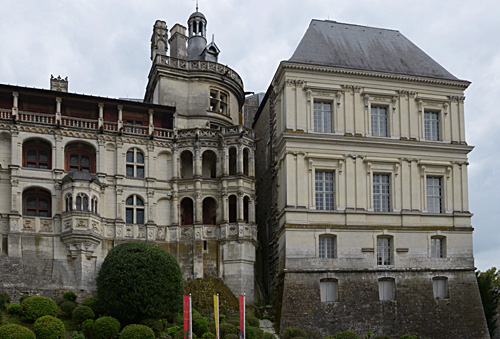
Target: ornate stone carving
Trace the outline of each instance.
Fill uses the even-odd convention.
[[[121,227],[117,227],[116,230],[116,237],[121,238],[123,236],[123,232]]]
[[[92,225],[92,230],[97,233],[100,233],[101,231],[101,230],[100,226],[98,222],[94,222],[93,220]]]
[[[71,227],[72,225],[71,221],[69,220],[67,221],[65,221],[64,224],[64,229],[67,229]]]
[[[27,231],[34,230],[35,220],[30,218],[24,218],[23,221],[23,230],[29,230]]]
[[[16,220],[12,220],[10,223],[10,227],[11,231],[17,231],[18,229],[18,221]]]
[[[181,237],[184,239],[192,239],[193,237],[193,231],[192,227],[182,227],[181,230]]]
[[[228,235],[229,237],[233,237],[238,235],[238,228],[236,226],[232,225],[230,227],[229,225],[229,230]]]
[[[48,220],[41,220],[40,223],[40,232],[51,232],[52,230],[52,222]]]
[[[133,237],[133,231],[132,226],[126,226],[126,231],[125,236],[131,238]]]
[[[165,238],[165,228],[163,227],[159,227],[158,230],[157,235],[157,239],[162,240],[166,239]]]
[[[19,180],[17,179],[11,179],[11,183],[12,187],[18,187],[19,183]]]
[[[111,227],[107,227],[106,230],[106,234],[108,237],[112,237],[114,232],[113,233],[113,228]]]
[[[146,237],[146,231],[145,227],[139,227],[138,230],[138,238],[141,239],[145,239]]]
[[[77,219],[76,222],[76,227],[81,228],[87,228],[88,226],[88,220],[86,219]]]
[[[204,237],[207,238],[215,238],[216,236],[215,231],[215,227],[211,227],[211,226],[209,227],[205,227],[204,232],[205,230]]]

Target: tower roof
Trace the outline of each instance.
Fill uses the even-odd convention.
[[[193,13],[192,13],[189,18],[188,21],[192,19],[193,18],[199,17],[205,19],[206,21],[206,19],[203,13],[202,13],[198,11],[197,11]]]
[[[300,63],[339,67],[362,70],[394,73],[452,80],[459,80],[445,69],[398,31],[394,30],[355,25],[326,20],[312,20],[309,27],[289,61]]]

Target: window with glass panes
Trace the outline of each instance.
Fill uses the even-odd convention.
[[[131,195],[133,196],[128,197],[126,201],[126,224],[144,224],[144,203],[142,199],[136,195]]]
[[[387,130],[387,109],[384,107],[371,106],[371,132],[372,136],[387,137],[388,135]]]
[[[338,281],[335,279],[324,279],[320,281],[320,292],[321,302],[333,302],[338,301]]]
[[[126,153],[126,177],[144,178],[144,154],[135,148],[130,150]]]
[[[442,190],[441,183],[442,181],[440,177],[426,177],[427,203],[427,211],[430,213],[442,213]]]
[[[43,191],[30,190],[23,193],[23,215],[28,216],[47,217],[51,217],[51,198],[49,194]]]
[[[445,238],[443,237],[432,237],[431,240],[431,257],[434,258],[444,258],[445,256]]]
[[[373,174],[373,197],[374,211],[379,212],[388,212],[391,210],[390,205],[390,175],[382,174]]]
[[[379,298],[381,301],[388,300],[394,300],[395,280],[392,278],[382,278],[381,280],[380,278],[378,282],[379,286]]]
[[[335,256],[335,247],[334,241],[335,243],[335,239],[333,236],[327,235],[320,235],[319,238],[319,258],[334,258]]]
[[[315,171],[315,192],[316,210],[334,210],[334,172],[328,171]]]
[[[440,127],[439,114],[438,112],[430,112],[426,111],[425,113],[424,111],[424,122],[425,136],[425,140],[436,141],[440,140],[440,135],[439,131]]]
[[[45,142],[38,140],[31,140],[23,143],[23,166],[30,168],[49,169],[51,168],[51,148],[49,144]]]
[[[433,290],[434,298],[439,299],[448,299],[449,297],[448,279],[445,277],[435,277],[437,278],[433,278]]]
[[[392,239],[388,237],[378,237],[377,240],[377,265],[391,265],[392,263],[392,246],[391,241]]]
[[[333,131],[332,120],[332,106],[331,102],[327,102],[315,101],[314,104],[314,131],[317,132],[330,133]]]

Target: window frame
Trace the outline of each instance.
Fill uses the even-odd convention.
[[[30,217],[47,217],[47,218],[51,217],[52,197],[50,193],[42,189],[29,189],[24,191],[22,196],[23,210],[23,216]],[[28,205],[28,199],[30,198],[35,199],[35,207],[31,209]],[[40,207],[40,202],[41,198],[46,199],[47,207],[45,208]],[[40,211],[46,211],[48,215],[40,215]],[[30,215],[28,211],[35,211],[35,215]]]
[[[339,288],[338,279],[332,278],[325,278],[320,280],[320,299],[322,303],[331,302],[338,302],[339,300]]]
[[[426,175],[426,196],[427,212],[430,213],[440,214],[443,213],[443,178],[440,176],[436,176]],[[435,201],[439,202],[439,209],[437,212],[434,208],[434,204],[430,204],[430,201]],[[429,185],[429,180],[436,180],[437,178],[439,181],[439,186],[433,185]],[[439,188],[439,195],[430,194],[430,190],[434,194],[434,188]],[[430,208],[432,205],[432,209]]]
[[[379,301],[388,301],[395,300],[395,289],[396,291],[395,279],[390,277],[386,277],[378,279],[379,297]]]
[[[52,147],[49,143],[44,140],[36,139],[27,140],[23,143],[22,150],[22,154],[23,158],[22,165],[24,168],[33,169],[45,169],[49,170],[52,169]],[[28,153],[31,151],[36,151],[35,160],[28,160]],[[40,161],[40,152],[45,151],[47,155],[47,161]],[[40,165],[42,164],[46,164],[47,168],[41,168]],[[34,162],[35,166],[30,168],[29,163],[33,163]]]
[[[319,99],[315,99],[312,104],[313,116],[313,131],[316,133],[334,133],[335,129],[334,128],[333,114],[334,102],[331,100]],[[325,104],[330,106],[329,110],[324,109]],[[316,107],[317,104],[322,106],[319,108]]]
[[[433,288],[433,293],[434,299],[443,299],[445,300],[450,298],[449,285],[449,281],[447,277],[437,276],[439,277],[434,277],[432,278]]]
[[[446,237],[444,236],[432,236],[430,240],[431,242],[431,247],[430,245],[431,253],[431,258],[436,259],[442,259],[446,258]]]
[[[332,234],[320,234],[318,237],[318,258],[323,259],[335,259],[337,256],[337,251],[336,236]]]
[[[88,168],[89,173],[96,173],[95,158],[95,149],[91,146],[87,144],[81,143],[70,143],[65,146],[65,166],[66,172],[81,171],[85,171],[84,168]],[[82,156],[89,156],[89,165],[82,165],[81,160]],[[77,155],[79,160],[77,164],[71,164],[71,155]],[[71,167],[79,167],[76,169],[71,170]]]
[[[393,256],[394,243],[393,236],[388,236],[384,235],[382,236],[377,236],[377,242],[376,246],[377,252],[377,266],[394,266],[394,254]]]
[[[314,196],[315,206],[316,210],[323,211],[332,211],[336,209],[335,193],[336,177],[336,172],[333,170],[329,170],[315,169],[314,174]],[[326,177],[326,173],[331,174],[331,180],[327,179]],[[327,186],[329,183],[331,186],[331,190],[327,190]],[[320,178],[318,180],[318,174],[322,174]],[[319,187],[322,190],[318,190]],[[329,199],[331,201],[328,203]],[[318,186],[321,185],[321,187]],[[320,204],[317,203],[320,202]]]
[[[209,102],[208,111],[222,114],[227,116],[230,115],[229,108],[229,99],[230,97],[228,93],[218,88],[212,87],[209,90]]]
[[[393,208],[392,207],[392,175],[389,173],[373,173],[372,178],[372,192],[373,212],[379,212],[383,213],[392,212]],[[378,179],[382,179],[382,177],[387,177],[387,182],[379,182]],[[380,197],[380,204],[378,207],[376,203],[378,197]],[[384,187],[387,187],[387,193],[382,191]],[[387,203],[384,203],[383,197],[387,197]],[[376,187],[379,187],[378,192],[376,192]]]
[[[146,208],[144,201],[140,196],[136,194],[131,194],[125,201],[125,219],[126,224],[143,225],[145,224],[145,212]],[[138,222],[138,215],[142,210],[142,222]],[[132,219],[129,219],[129,213],[131,213]],[[132,202],[130,205],[129,202],[132,197]],[[142,202],[138,205],[138,200]]]
[[[384,105],[380,105],[370,105],[370,120],[371,136],[378,137],[389,137],[389,107]],[[385,120],[385,127],[383,133],[381,133],[381,122]],[[385,115],[378,114],[374,114],[374,109],[378,113],[382,109],[385,111]],[[374,128],[374,122],[376,122],[377,128],[377,134],[374,133],[375,129]]]
[[[443,141],[442,134],[442,126],[441,111],[434,110],[430,109],[423,109],[423,139],[426,141]],[[436,116],[436,119],[431,119],[430,116]],[[427,133],[427,125],[429,125],[429,133]],[[432,122],[436,122],[434,128]]]
[[[125,155],[125,163],[126,169],[125,173],[127,178],[145,179],[145,153],[140,149],[135,147],[128,150]],[[142,163],[138,161],[138,154],[142,154]],[[142,176],[138,175],[139,171],[142,167]],[[132,154],[132,161],[129,161],[129,154]],[[133,170],[132,171],[132,175],[129,175],[129,169]]]

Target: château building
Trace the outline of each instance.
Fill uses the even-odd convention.
[[[233,69],[218,63],[219,49],[214,41],[206,43],[207,21],[203,14],[197,11],[189,17],[187,28],[177,23],[168,31],[165,21],[156,21],[151,39],[151,68],[144,100],[112,99],[68,92],[68,79],[51,77],[51,90],[0,85],[0,189],[4,192],[0,197],[0,290],[9,292],[14,296],[24,293],[55,294],[62,290],[76,290],[82,295],[96,291],[95,279],[101,264],[112,247],[125,241],[146,241],[156,244],[171,253],[178,261],[185,279],[212,276],[221,277],[235,294],[246,293],[249,300],[254,298],[254,269],[257,234],[255,219],[254,135],[252,130],[243,126],[242,109],[245,100],[242,79]]]
[[[474,271],[471,217],[468,204],[467,155],[473,148],[465,142],[464,91],[470,83],[455,77],[427,55],[398,31],[346,24],[325,20],[313,20],[291,58],[280,63],[255,119],[258,199],[257,219],[263,253],[263,278],[275,300],[277,319],[280,331],[290,327],[318,330],[325,335],[351,329],[361,335],[369,331],[394,337],[409,333],[432,338],[489,338]]]

